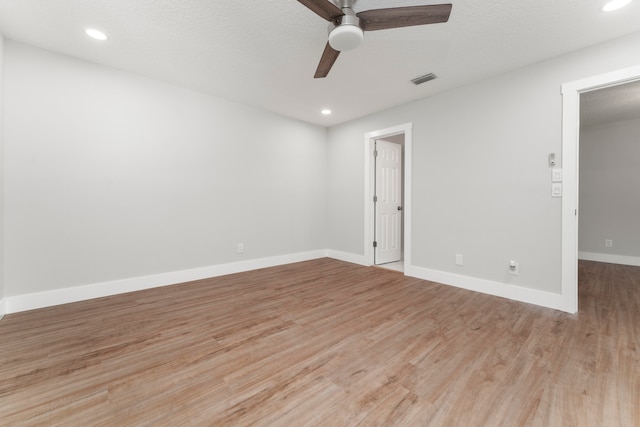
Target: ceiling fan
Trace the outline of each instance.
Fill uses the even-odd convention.
[[[452,8],[452,4],[444,4],[400,7],[381,9],[376,9],[355,13],[352,7],[355,0],[337,0],[340,7],[328,0],[297,0],[324,19],[330,22],[329,31],[329,38],[313,78],[323,78],[327,76],[341,51],[349,50],[358,46],[363,41],[363,32],[429,24],[447,22]]]

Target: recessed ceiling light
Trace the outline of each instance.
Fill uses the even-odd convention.
[[[320,112],[324,115],[329,115],[331,114],[331,110],[329,109],[324,109]]]
[[[98,30],[90,28],[86,28],[85,33],[90,37],[97,40],[101,40],[102,41],[107,40],[108,37],[102,32]]]
[[[612,0],[607,3],[604,6],[602,10],[607,12],[616,10],[621,8],[629,4],[632,0]]]

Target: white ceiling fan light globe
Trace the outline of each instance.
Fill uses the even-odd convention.
[[[353,25],[340,25],[332,30],[329,35],[329,43],[332,48],[338,51],[346,51],[351,50],[357,47],[362,43],[364,36],[363,31],[359,26]]]

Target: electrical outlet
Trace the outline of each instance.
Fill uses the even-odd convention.
[[[511,260],[509,264],[509,273],[513,275],[518,275],[519,273],[519,263],[513,260]]]
[[[605,247],[608,248],[612,248],[613,246],[613,241],[610,239],[606,239],[605,242]]]
[[[242,243],[238,243],[237,246],[237,253],[239,254],[244,253],[244,244]]]

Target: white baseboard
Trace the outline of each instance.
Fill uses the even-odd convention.
[[[8,297],[3,300],[3,307],[6,313],[12,313],[74,302],[141,290],[186,282],[264,268],[325,257],[328,255],[326,249],[307,252],[257,259],[165,273],[86,285]]]
[[[0,303],[0,317],[6,313],[12,313],[108,296],[202,279],[320,258],[328,257],[365,266],[369,265],[364,256],[332,250],[318,250],[307,252],[264,258],[145,276],[34,293],[9,297],[5,297]],[[563,310],[562,295],[512,285],[414,266],[406,267],[405,275],[496,296],[560,310]]]
[[[610,254],[597,253],[589,252],[584,252],[580,251],[578,254],[578,259],[590,261],[595,261],[600,262],[636,266],[640,266],[640,257],[629,256]]]
[[[364,255],[360,255],[344,252],[332,250],[327,250],[327,257],[343,261],[357,264],[366,266],[370,266],[366,259]]]
[[[406,266],[404,274],[408,276],[487,294],[536,305],[563,311],[567,311],[561,294],[552,293],[514,285],[497,282],[436,270],[413,266]],[[371,265],[369,264],[365,256],[331,250],[327,250],[327,256],[335,259],[367,266]]]
[[[405,275],[456,287],[513,300],[541,306],[554,309],[565,311],[563,302],[562,295],[534,289],[482,279],[420,267],[411,266],[406,268]]]

